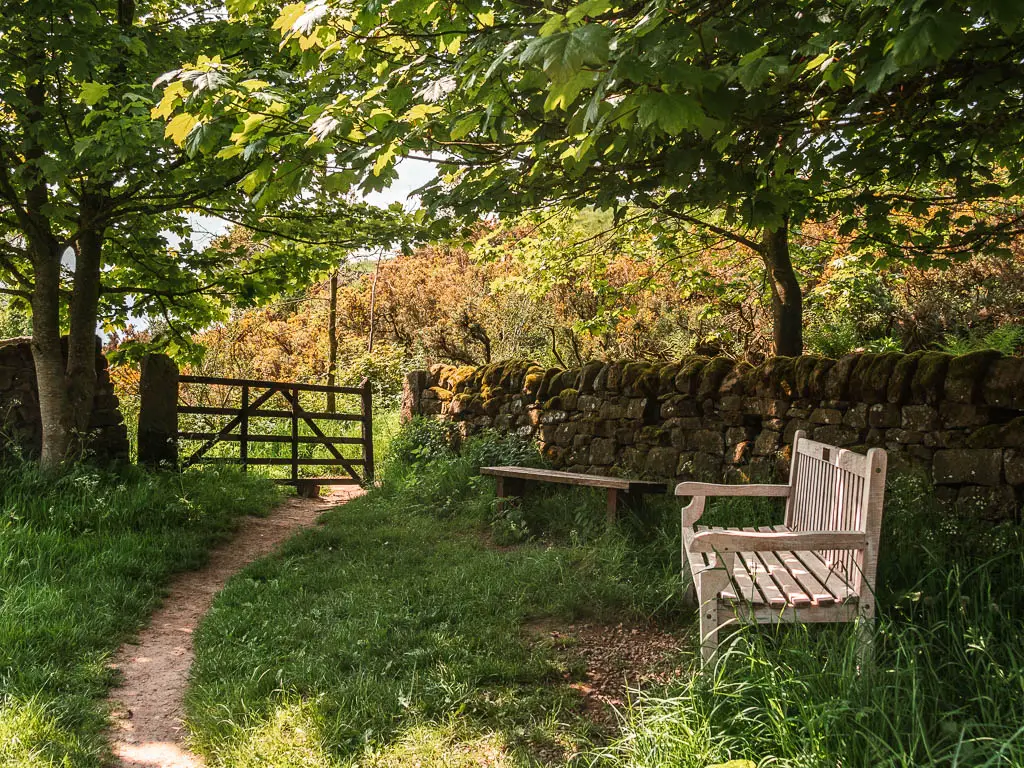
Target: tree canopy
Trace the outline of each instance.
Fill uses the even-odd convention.
[[[140,316],[159,315],[186,334],[223,313],[222,301],[255,301],[326,267],[313,245],[319,240],[352,247],[396,236],[396,216],[330,196],[314,180],[319,167],[303,164],[301,157],[275,158],[294,178],[293,186],[277,185],[274,195],[259,196],[258,170],[271,151],[243,152],[234,157],[214,157],[205,151],[228,139],[179,115],[164,126],[154,82],[182,61],[201,58],[211,48],[238,61],[263,62],[275,48],[268,29],[260,27],[229,24],[218,3],[171,0],[108,0],[101,2],[30,0],[6,11],[4,32],[0,37],[0,100],[0,268],[4,291],[31,303],[34,353],[44,428],[43,460],[50,465],[64,460],[87,425],[93,396],[97,320],[110,330]],[[318,202],[322,224],[304,222],[300,246],[282,251],[205,252],[190,243],[187,211],[207,211],[260,228],[279,227],[296,233],[296,190],[302,190],[305,202]],[[217,74],[207,74],[189,83],[198,93],[218,86]],[[60,336],[68,331],[66,361]],[[181,238],[172,248],[169,236]]]
[[[1013,3],[995,0],[965,8],[949,2],[821,3],[793,0],[728,3],[658,1],[632,5],[596,0],[549,6],[527,2],[451,3],[407,0],[373,3],[326,2],[286,4],[274,23],[291,64],[280,76],[219,61],[187,66],[168,97],[177,116],[190,115],[204,125],[235,125],[228,153],[259,144],[316,148],[360,173],[340,180],[373,188],[390,179],[396,157],[433,152],[442,172],[424,195],[435,212],[511,211],[563,202],[616,208],[639,206],[670,212],[695,226],[712,229],[761,256],[777,293],[780,352],[800,351],[800,290],[788,254],[788,226],[829,212],[842,214],[858,245],[925,263],[1000,243],[1018,229],[1019,210],[1004,201],[1020,191],[1020,149],[1010,116],[1021,115],[1021,10]],[[248,24],[266,9],[258,0],[239,0],[228,7]],[[199,73],[218,73],[224,86],[200,94],[187,85]]]

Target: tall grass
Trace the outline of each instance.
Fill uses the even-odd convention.
[[[139,629],[160,598],[162,587],[173,572],[201,566],[210,547],[230,531],[240,515],[266,512],[279,493],[271,484],[230,472],[192,472],[181,475],[154,475],[128,468],[117,474],[81,468],[62,476],[50,476],[32,465],[0,465],[0,766],[100,766],[106,754],[102,732],[107,723],[102,698],[115,677],[105,664],[121,642]]]
[[[845,627],[742,628],[727,641],[717,665],[667,691],[641,696],[627,715],[624,735],[611,748],[593,755],[592,764],[605,767],[668,765],[699,768],[733,759],[766,766],[1023,766],[1024,754],[1024,537],[1012,526],[993,527],[979,522],[977,511],[939,508],[921,480],[904,476],[893,481],[887,506],[879,591],[882,614],[875,633],[874,661],[857,669],[858,634]]]

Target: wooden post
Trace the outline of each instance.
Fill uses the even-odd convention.
[[[291,389],[292,394],[291,433],[292,431],[291,454],[291,476],[292,480],[297,486],[298,478],[298,431],[299,423],[298,419],[299,399],[299,389]]]
[[[329,354],[327,384],[332,387],[336,385],[337,359],[338,345],[337,328],[338,273],[336,269],[331,275],[330,284],[329,323]],[[327,393],[327,412],[336,413],[336,394],[332,391]]]
[[[496,511],[500,513],[504,511],[506,507],[508,497],[515,497],[522,498],[525,486],[524,480],[517,478],[504,477],[500,475],[496,477]]]
[[[249,385],[242,385],[241,390],[241,407],[240,438],[240,461],[243,472],[247,472],[248,458],[248,439],[249,417],[248,411],[249,407]]]
[[[369,378],[365,376],[361,383],[361,430],[364,464],[364,483],[369,486],[373,484],[375,477],[373,440],[373,432],[372,391]]]
[[[609,527],[616,525],[619,490],[614,488],[608,488],[607,493],[606,522]]]

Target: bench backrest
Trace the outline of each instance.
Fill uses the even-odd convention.
[[[786,509],[786,525],[795,531],[861,531],[867,534],[869,544],[865,550],[834,550],[818,552],[831,569],[859,593],[864,582],[873,590],[877,565],[877,553],[882,521],[887,458],[885,451],[879,448],[870,449],[866,455],[807,439],[804,431],[797,431],[794,440],[790,477],[791,490]]]

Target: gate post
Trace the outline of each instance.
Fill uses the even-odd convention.
[[[150,354],[143,357],[140,380],[140,410],[138,420],[138,464],[156,466],[166,463],[176,467],[178,463],[177,439],[178,433],[178,416],[177,409],[179,377],[178,368],[171,358],[162,354]]]
[[[371,487],[375,478],[373,436],[372,388],[368,377],[364,377],[361,383],[361,434],[362,438],[364,466],[363,468],[364,484]]]

